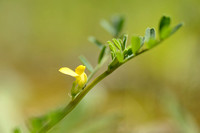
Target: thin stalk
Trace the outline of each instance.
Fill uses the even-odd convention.
[[[132,56],[125,60],[124,61],[123,63],[119,63],[118,61],[118,64],[116,66],[111,69],[106,70],[106,71],[99,76],[88,85],[84,88],[84,89],[76,98],[69,102],[69,104],[63,109],[61,114],[60,115],[57,119],[56,121],[52,122],[51,121],[42,127],[37,133],[47,133],[49,131],[70,113],[78,104],[84,97],[96,84],[109,75],[114,71],[120,66],[127,62],[133,58],[149,50],[150,49],[145,49],[143,50],[139,53],[134,56]],[[102,64],[98,64],[95,68],[94,70],[90,75],[88,79],[88,82],[99,69],[104,63],[104,61]],[[107,60],[106,58],[105,61]]]
[[[105,55],[101,62],[98,64],[90,74],[88,77],[88,81],[86,82],[90,83],[89,82],[96,73],[104,64],[108,59],[109,55],[108,57],[108,52],[107,55]]]
[[[100,65],[97,65],[93,71],[89,76],[88,79],[88,83],[96,73],[100,68]]]
[[[57,123],[58,123],[67,115],[74,109],[87,93],[99,82],[114,71],[115,70],[111,71],[108,71],[108,70],[106,71],[99,76],[84,89],[80,94],[65,107],[62,112],[59,118],[57,118],[57,120],[52,123],[53,122],[50,122],[43,126],[39,132],[37,133],[45,133],[52,129]]]

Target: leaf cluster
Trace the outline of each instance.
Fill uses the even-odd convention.
[[[147,28],[144,36],[132,36],[131,39],[129,46],[128,43],[128,35],[125,34],[123,35],[119,38],[113,38],[112,41],[109,41],[107,42],[109,46],[111,55],[112,61],[108,67],[110,68],[108,69],[113,69],[124,63],[134,57],[146,51],[151,49],[162,42],[162,41],[170,36],[176,32],[183,24],[184,23],[180,23],[171,29],[170,24],[171,20],[170,17],[164,16],[163,16],[160,21],[159,24],[159,38],[156,38],[156,33],[154,28]]]

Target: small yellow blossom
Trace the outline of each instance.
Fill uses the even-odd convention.
[[[84,72],[86,67],[82,65],[79,65],[75,70],[75,72],[69,68],[67,67],[63,67],[59,69],[60,72],[64,74],[69,75],[76,78],[76,81],[75,81],[78,85],[78,86],[82,88],[86,84],[87,80],[87,76],[85,72]]]

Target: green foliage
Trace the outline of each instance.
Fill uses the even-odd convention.
[[[92,36],[91,35],[88,39],[91,43],[96,44],[101,50],[104,46],[104,45],[94,37]]]
[[[111,41],[108,41],[109,46],[111,54],[112,59],[114,59],[116,51],[117,51],[114,45]]]
[[[177,30],[183,26],[183,23],[181,23],[177,24],[174,28],[172,28],[170,35],[174,34]]]
[[[14,133],[22,133],[20,129],[19,128],[15,128],[13,132]]]
[[[140,37],[138,36],[133,36],[131,40],[131,44],[132,52],[134,55],[140,50],[142,43],[142,41]]]
[[[117,50],[116,49],[114,44],[112,43],[114,42],[108,41],[109,47],[111,52],[116,53]]]
[[[131,39],[131,44],[129,45],[127,45],[128,35],[126,35],[126,34],[121,37],[122,39],[113,38],[112,41],[108,41],[108,44],[109,46],[112,59],[112,61],[108,67],[109,69],[113,69],[116,68],[127,61],[136,56],[148,50],[161,43],[161,41],[162,41],[177,31],[182,25],[182,23],[179,24],[173,28],[170,28],[170,24],[171,20],[170,17],[163,16],[161,19],[159,26],[159,39],[156,39],[156,33],[154,28],[148,28],[146,29],[144,37],[140,36],[133,36]],[[145,44],[146,48],[142,46]],[[117,61],[116,59],[117,57]]]
[[[156,37],[155,29],[153,28],[147,28],[145,34],[145,42],[147,46],[148,50],[149,49],[153,47],[157,44]]]
[[[35,117],[30,119],[28,124],[30,132],[31,133],[38,133],[44,125],[46,125],[50,120],[52,124],[53,123],[57,122],[59,118],[60,118],[62,114],[62,110],[61,109],[57,109],[57,110],[50,112],[44,115],[39,117]]]
[[[123,63],[124,59],[124,51],[126,46],[127,40],[127,36],[123,36],[123,38],[124,40],[113,38],[112,41],[114,42],[108,41],[109,46],[112,59],[116,59],[115,58],[119,61],[117,62]]]
[[[102,20],[101,22],[101,26],[108,32],[113,36],[115,37],[119,37],[120,34],[123,28],[124,22],[125,20],[123,16],[113,16],[110,21],[109,23],[107,20]]]
[[[129,47],[125,49],[123,53],[124,53],[124,58],[126,59],[132,56],[133,54],[131,44]]]
[[[163,16],[161,19],[159,28],[160,38],[162,40],[166,38],[170,35],[171,29],[170,28],[170,24],[171,20],[170,17]]]
[[[125,33],[122,37],[122,50],[125,50],[128,39],[128,35],[126,34]]]
[[[39,117],[31,118],[29,121],[29,129],[31,133],[37,133],[37,131],[41,128],[42,128],[43,125],[47,122],[48,118],[47,116],[43,116]]]
[[[94,69],[87,59],[83,56],[79,56],[79,58],[81,61],[86,67],[91,73]]]
[[[122,30],[124,24],[124,20],[125,21],[123,16],[113,16],[111,19],[111,23],[115,30],[115,32],[114,37],[118,37],[120,33]]]
[[[122,52],[121,51],[117,51],[116,54],[116,56],[119,62],[122,63],[124,60],[124,56]]]
[[[147,28],[145,34],[145,40],[147,43],[150,39],[154,39],[155,41],[156,38],[155,33],[155,29],[153,28]]]
[[[163,16],[160,21],[159,30],[161,36],[163,34],[161,34],[164,29],[170,26],[171,19],[169,19],[171,18],[167,16]]]
[[[121,41],[118,40],[120,39],[117,39],[113,38],[112,41],[113,41],[115,46],[120,50],[122,50],[122,46]]]
[[[180,23],[173,28],[170,27],[171,19],[170,17],[164,16],[163,16],[160,21],[159,28],[160,41],[161,40],[162,40],[168,37],[173,34],[181,27],[182,27],[183,23]]]
[[[101,51],[99,56],[98,63],[102,63],[101,62],[105,54],[106,48],[106,46],[104,46]]]

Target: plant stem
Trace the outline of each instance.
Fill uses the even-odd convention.
[[[99,82],[114,71],[116,68],[115,69],[111,71],[112,70],[107,70],[99,76],[84,89],[79,95],[66,106],[63,110],[61,114],[57,120],[53,122],[51,122],[51,121],[42,127],[38,133],[45,133],[49,131],[51,129],[58,123],[67,115],[74,109],[87,93]]]
[[[92,71],[88,78],[88,82],[87,80],[88,83],[96,73],[104,64],[108,59],[109,57],[108,53],[107,55],[105,55],[101,62],[94,68],[93,73]]]
[[[70,102],[69,103],[62,111],[60,115],[57,119],[56,121],[52,122],[51,121],[42,127],[37,133],[45,133],[49,131],[57,124],[67,115],[73,110],[84,97],[96,84],[109,75],[114,71],[120,66],[133,58],[149,50],[150,49],[145,49],[143,50],[139,53],[134,56],[132,56],[126,60],[125,59],[123,63],[118,63],[114,68],[106,70],[106,71],[99,76],[92,82],[87,86],[84,89],[77,97]],[[97,66],[93,72],[89,77],[89,81],[92,77],[98,70],[101,66],[100,64],[99,66]]]
[[[94,70],[89,76],[88,79],[88,83],[90,81],[96,72],[100,69],[100,65],[97,65]]]
[[[118,63],[118,65],[111,69],[106,70],[106,71],[99,76],[92,82],[87,86],[84,89],[77,97],[70,102],[68,104],[62,111],[60,115],[57,119],[56,121],[52,122],[51,121],[42,127],[37,133],[45,133],[49,131],[57,124],[67,115],[73,110],[84,97],[96,84],[109,75],[114,71],[120,66],[128,61],[133,58],[139,55],[144,52],[149,51],[147,50],[142,50],[144,51],[140,51],[142,52],[137,54],[138,55],[133,56],[126,60],[122,63]],[[91,75],[89,79],[91,79],[91,78],[96,72],[99,68],[101,66],[97,66],[96,69]]]

